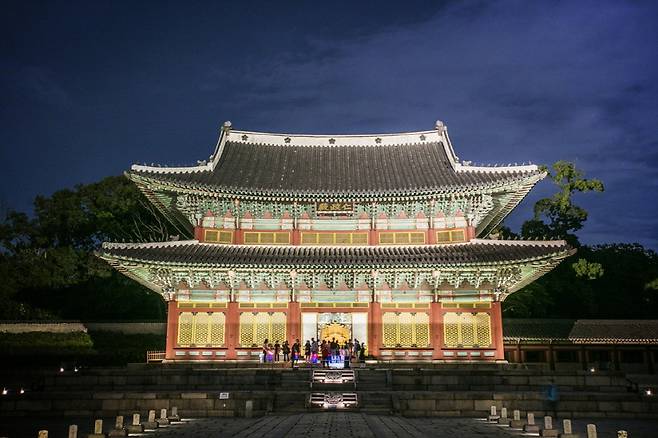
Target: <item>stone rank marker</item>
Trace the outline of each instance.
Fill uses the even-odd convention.
[[[506,407],[502,407],[500,411],[500,416],[499,423],[502,424],[508,424],[507,409]]]
[[[167,416],[167,409],[163,408],[160,412],[160,418],[159,418],[155,421],[157,422],[159,426],[169,425],[171,423],[170,422]]]
[[[558,437],[558,431],[555,429],[553,429],[553,421],[551,416],[545,416],[544,419],[544,425],[543,429],[540,430],[540,436],[545,437]]]
[[[494,405],[492,405],[490,409],[490,413],[488,417],[488,422],[494,423],[498,423],[499,419],[500,421],[500,417],[497,413],[497,407]]]
[[[178,414],[178,410],[177,406],[173,406],[171,409],[170,414],[168,417],[169,420],[173,422],[174,421],[180,421],[180,417]]]
[[[577,434],[573,433],[572,428],[572,424],[570,419],[564,419],[563,422],[563,432],[558,435],[561,438],[579,438],[579,434]]]
[[[513,413],[513,419],[509,422],[509,426],[512,428],[517,429],[522,429],[524,426],[524,421],[520,419],[520,411],[518,410],[514,410]]]
[[[624,430],[621,430],[617,431],[617,438],[628,438],[628,432]]]
[[[78,426],[76,425],[70,425],[68,429],[68,438],[77,438],[78,436]]]
[[[524,432],[529,433],[538,433],[539,431],[539,426],[535,424],[535,418],[533,413],[528,413],[527,416],[527,423],[523,428]]]
[[[159,425],[158,424],[156,420],[155,414],[155,410],[149,410],[148,415],[148,420],[142,423],[144,429],[157,429]]]
[[[110,437],[123,437],[128,436],[128,432],[124,426],[124,417],[122,416],[117,416],[115,421],[115,425],[114,429],[109,432],[108,435]]]
[[[38,438],[48,438],[48,431],[46,430],[42,430],[38,431]]]
[[[128,433],[132,434],[133,433],[142,433],[144,432],[144,428],[142,424],[140,422],[140,414],[138,413],[133,413],[132,418],[132,422],[127,428]]]
[[[106,436],[103,432],[103,420],[101,419],[97,419],[94,423],[94,433],[90,434],[87,435],[87,438],[106,438]]]
[[[587,434],[587,438],[597,438],[597,430],[596,425],[592,424],[588,424],[586,427]]]

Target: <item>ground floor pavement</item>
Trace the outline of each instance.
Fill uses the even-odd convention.
[[[230,437],[234,438],[265,437],[271,438],[288,437],[347,437],[373,438],[390,437],[411,438],[448,437],[453,438],[530,436],[520,431],[486,423],[483,419],[463,418],[406,418],[395,416],[368,415],[359,413],[335,412],[285,415],[274,415],[256,418],[215,418],[187,419],[153,431],[147,431],[143,436],[157,438],[167,438]],[[93,419],[70,419],[52,418],[40,419],[24,418],[0,418],[0,435],[12,438],[36,438],[38,429],[49,428],[50,437],[66,436],[65,432],[69,424],[79,424],[80,430],[79,437],[85,437],[93,425]],[[581,437],[586,436],[585,429],[587,423],[596,423],[600,438],[615,437],[618,430],[628,430],[630,438],[646,438],[655,437],[658,429],[658,420],[595,419],[595,420],[574,420],[574,432],[579,432]],[[105,433],[113,426],[113,419],[105,419]]]

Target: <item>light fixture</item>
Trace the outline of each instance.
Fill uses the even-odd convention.
[[[645,390],[645,395],[650,396],[654,395],[653,394],[652,390],[650,389],[652,388],[648,388],[646,389]]]
[[[2,393],[2,395],[7,395],[9,391],[7,390],[9,389],[3,388]]]
[[[21,395],[25,393],[25,391],[22,387],[19,392]]]
[[[597,370],[593,367],[591,367],[589,371],[592,373],[595,373],[596,371]]]
[[[62,373],[65,371],[63,367],[60,367],[59,372]]]

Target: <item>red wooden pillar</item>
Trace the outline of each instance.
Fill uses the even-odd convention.
[[[300,343],[304,341],[301,337],[301,307],[299,302],[288,302],[287,324],[286,331],[287,335],[287,339],[291,348],[297,339],[300,339]]]
[[[381,304],[378,302],[371,302],[369,306],[368,319],[368,341],[367,348],[368,354],[372,355],[376,357],[379,356],[379,351],[382,341],[382,317]]]
[[[443,313],[440,302],[434,302],[430,304],[431,315],[430,313],[430,322],[431,344],[433,347],[433,354],[432,358],[436,360],[439,359],[443,359],[442,350],[444,345],[443,326]]]
[[[225,320],[226,328],[225,332],[226,338],[226,345],[227,349],[226,354],[226,359],[237,359],[237,353],[236,348],[239,347],[239,303],[235,302],[227,302],[226,322]]]
[[[427,232],[427,238],[428,236],[427,243],[430,244],[436,244],[436,236],[435,229],[433,228],[429,228]]]
[[[502,327],[502,316],[501,301],[496,301],[492,303],[491,312],[492,335],[492,339],[495,349],[496,347],[495,356],[495,360],[504,360],[503,328]]]
[[[204,240],[204,228],[199,226],[195,226],[194,229],[194,239],[200,241],[198,242],[203,242]]]
[[[370,229],[369,231],[368,242],[369,240],[369,245],[378,245],[379,243],[378,238],[378,234],[377,230],[373,229]]]
[[[243,231],[240,227],[239,229],[234,230],[233,239],[233,244],[242,244],[244,243],[244,239],[243,235],[244,235]]]
[[[175,348],[177,339],[178,327],[178,312],[177,301],[172,300],[167,302],[167,315],[166,338],[166,346],[165,357],[167,360],[171,360],[175,359]]]
[[[295,228],[296,229],[291,230],[291,241],[292,245],[300,245],[301,243],[301,234],[299,229]]]

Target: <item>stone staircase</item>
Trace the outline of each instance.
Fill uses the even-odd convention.
[[[184,416],[244,416],[246,401],[252,401],[254,415],[273,413],[296,413],[325,408],[319,401],[329,394],[356,394],[356,404],[348,403],[343,407],[371,414],[387,415],[392,413],[408,416],[485,416],[492,405],[538,414],[557,414],[562,417],[597,417],[658,418],[658,403],[651,397],[642,395],[622,374],[611,372],[554,372],[503,365],[482,365],[470,364],[433,366],[419,363],[418,368],[378,365],[374,368],[359,368],[354,371],[354,381],[333,381],[336,374],[319,373],[315,380],[311,369],[269,368],[228,368],[213,364],[166,364],[161,365],[135,365],[124,368],[83,369],[76,373],[46,373],[36,378],[25,394],[0,397],[0,415],[23,415],[35,412],[54,415],[111,416],[176,406]],[[546,391],[549,384],[555,384],[559,390],[559,401],[552,403],[547,400]]]

